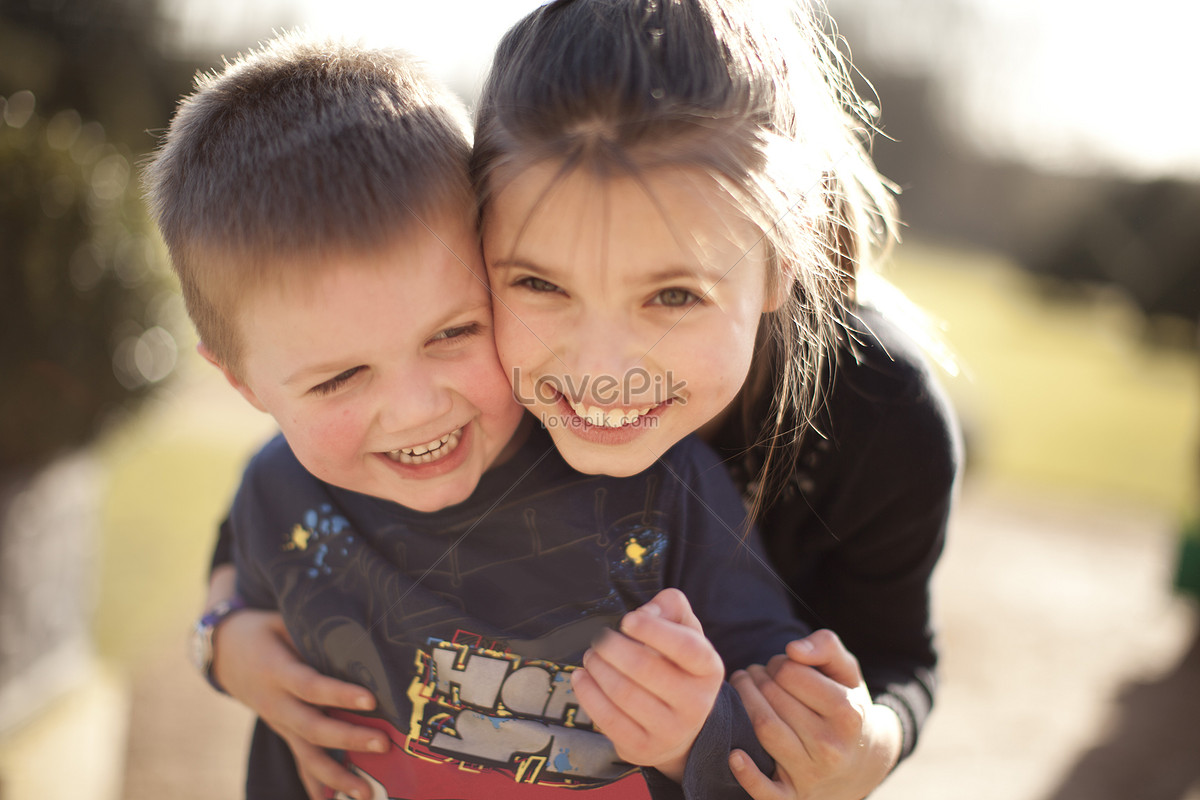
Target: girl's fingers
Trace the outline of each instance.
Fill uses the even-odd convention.
[[[787,737],[775,738],[782,730],[767,722],[767,732],[761,731],[749,704],[745,703],[761,742],[778,761],[788,764],[795,774],[823,774],[843,763],[860,746],[872,703],[865,686],[851,689],[833,681],[812,668],[790,662],[778,667],[777,676],[793,672],[791,689],[786,689],[770,675],[768,670],[756,665],[746,670],[757,692],[770,707],[772,713],[802,746],[805,755],[803,759],[789,757]],[[796,695],[796,684],[805,688],[800,699]]]
[[[296,660],[287,664],[280,669],[279,678],[283,688],[298,699],[315,706],[342,708],[347,710],[366,711],[375,708],[375,698],[371,692],[360,686],[323,675],[308,665]]]
[[[336,792],[340,791],[350,796],[367,800],[372,797],[371,787],[360,777],[350,771],[321,749],[306,742],[289,737],[285,737],[297,764],[302,781],[307,791],[311,794],[311,787],[316,786],[318,791],[317,798],[323,797],[320,786],[328,787]]]
[[[786,657],[777,656],[768,664],[766,671],[781,690],[803,704],[833,725],[846,729],[845,735],[852,735],[854,730],[862,725],[863,718],[870,703],[870,696],[860,678],[857,685],[849,687],[823,673],[818,667],[806,666]]]
[[[633,741],[645,737],[647,731],[626,713],[607,694],[588,669],[575,669],[571,675],[573,692],[597,729],[610,737],[614,742]]]
[[[655,721],[666,717],[670,712],[669,704],[665,699],[631,677],[595,650],[590,650],[584,655],[585,681],[590,678],[609,701],[620,709],[622,714],[629,717],[645,728],[651,727]]]
[[[324,800],[325,796],[325,787],[317,779],[306,772],[302,765],[297,764],[297,769],[308,800]]]
[[[702,627],[683,592],[676,588],[667,588],[660,591],[653,599],[637,610],[644,610],[668,620],[702,632]]]
[[[742,751],[736,749],[731,752],[729,759],[729,765],[734,777],[742,788],[755,800],[786,800],[789,796],[782,787],[765,775],[761,771],[751,758]]]
[[[804,736],[805,731],[821,722],[816,715],[789,697],[790,705],[781,709],[768,695],[777,696],[782,692],[776,687],[772,690],[772,682],[761,666],[754,665],[745,670],[739,670],[731,676],[730,683],[738,692],[760,743],[776,761],[796,765],[802,763],[809,756]]]
[[[724,675],[724,667],[712,644],[697,630],[640,609],[623,617],[620,626],[624,643],[603,635],[594,649],[600,650],[599,644],[612,648],[612,656],[605,652],[606,657],[628,674],[657,680],[651,690],[666,690],[671,687],[662,684],[661,680],[671,681],[675,676],[663,673],[662,669],[643,673],[641,669],[650,669],[654,654],[682,670],[698,678]]]
[[[827,628],[813,632],[807,637],[789,643],[786,648],[788,657],[797,663],[816,668],[831,679],[853,689],[863,682],[861,667],[853,654],[849,652],[836,634]]]
[[[318,747],[350,751],[384,753],[390,748],[390,741],[385,734],[374,728],[358,725],[330,717],[318,709],[299,703],[293,703],[280,713],[277,720],[269,722],[285,731],[287,735]]]

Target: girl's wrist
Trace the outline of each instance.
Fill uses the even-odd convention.
[[[891,707],[873,702],[868,712],[868,718],[866,726],[866,743],[872,754],[872,761],[877,765],[880,783],[893,770],[898,763],[902,747],[903,729],[899,716]]]

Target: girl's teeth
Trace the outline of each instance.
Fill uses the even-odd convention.
[[[580,404],[567,400],[576,415],[586,420],[592,425],[612,428],[616,428],[635,423],[642,416],[648,413],[655,406],[648,406],[641,408],[624,410],[620,409],[612,409],[606,410],[599,407]]]

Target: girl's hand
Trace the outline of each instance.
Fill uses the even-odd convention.
[[[378,730],[330,718],[319,707],[336,707],[358,712],[373,709],[375,697],[365,688],[321,675],[300,660],[279,613],[245,609],[229,615],[214,631],[213,675],[225,691],[251,709],[286,740],[293,753],[304,784],[312,800],[321,800],[324,786],[363,799],[372,797],[371,788],[364,780],[346,769],[321,748],[357,751],[386,752],[391,742]]]
[[[619,756],[630,763],[652,767],[679,783],[690,750],[712,708],[725,673],[720,657],[706,637],[685,596],[677,589],[665,589],[647,604],[623,616],[619,633],[607,630],[584,656],[584,668],[572,672],[573,688],[578,700],[597,727],[612,740]]]
[[[832,631],[822,630],[788,644],[787,655],[774,656],[765,668],[757,664],[732,676],[730,683],[738,690],[762,746],[777,761],[774,781],[763,774],[743,752],[736,750],[730,756],[730,768],[741,786],[756,800],[775,800],[820,798],[824,800],[861,800],[877,787],[896,763],[901,745],[900,723],[892,709],[872,703],[857,662]]]

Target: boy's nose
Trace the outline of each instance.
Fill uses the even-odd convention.
[[[447,417],[453,408],[453,395],[439,379],[435,371],[427,368],[406,370],[387,383],[381,392],[377,417],[379,427],[386,433],[399,433],[416,430]]]

